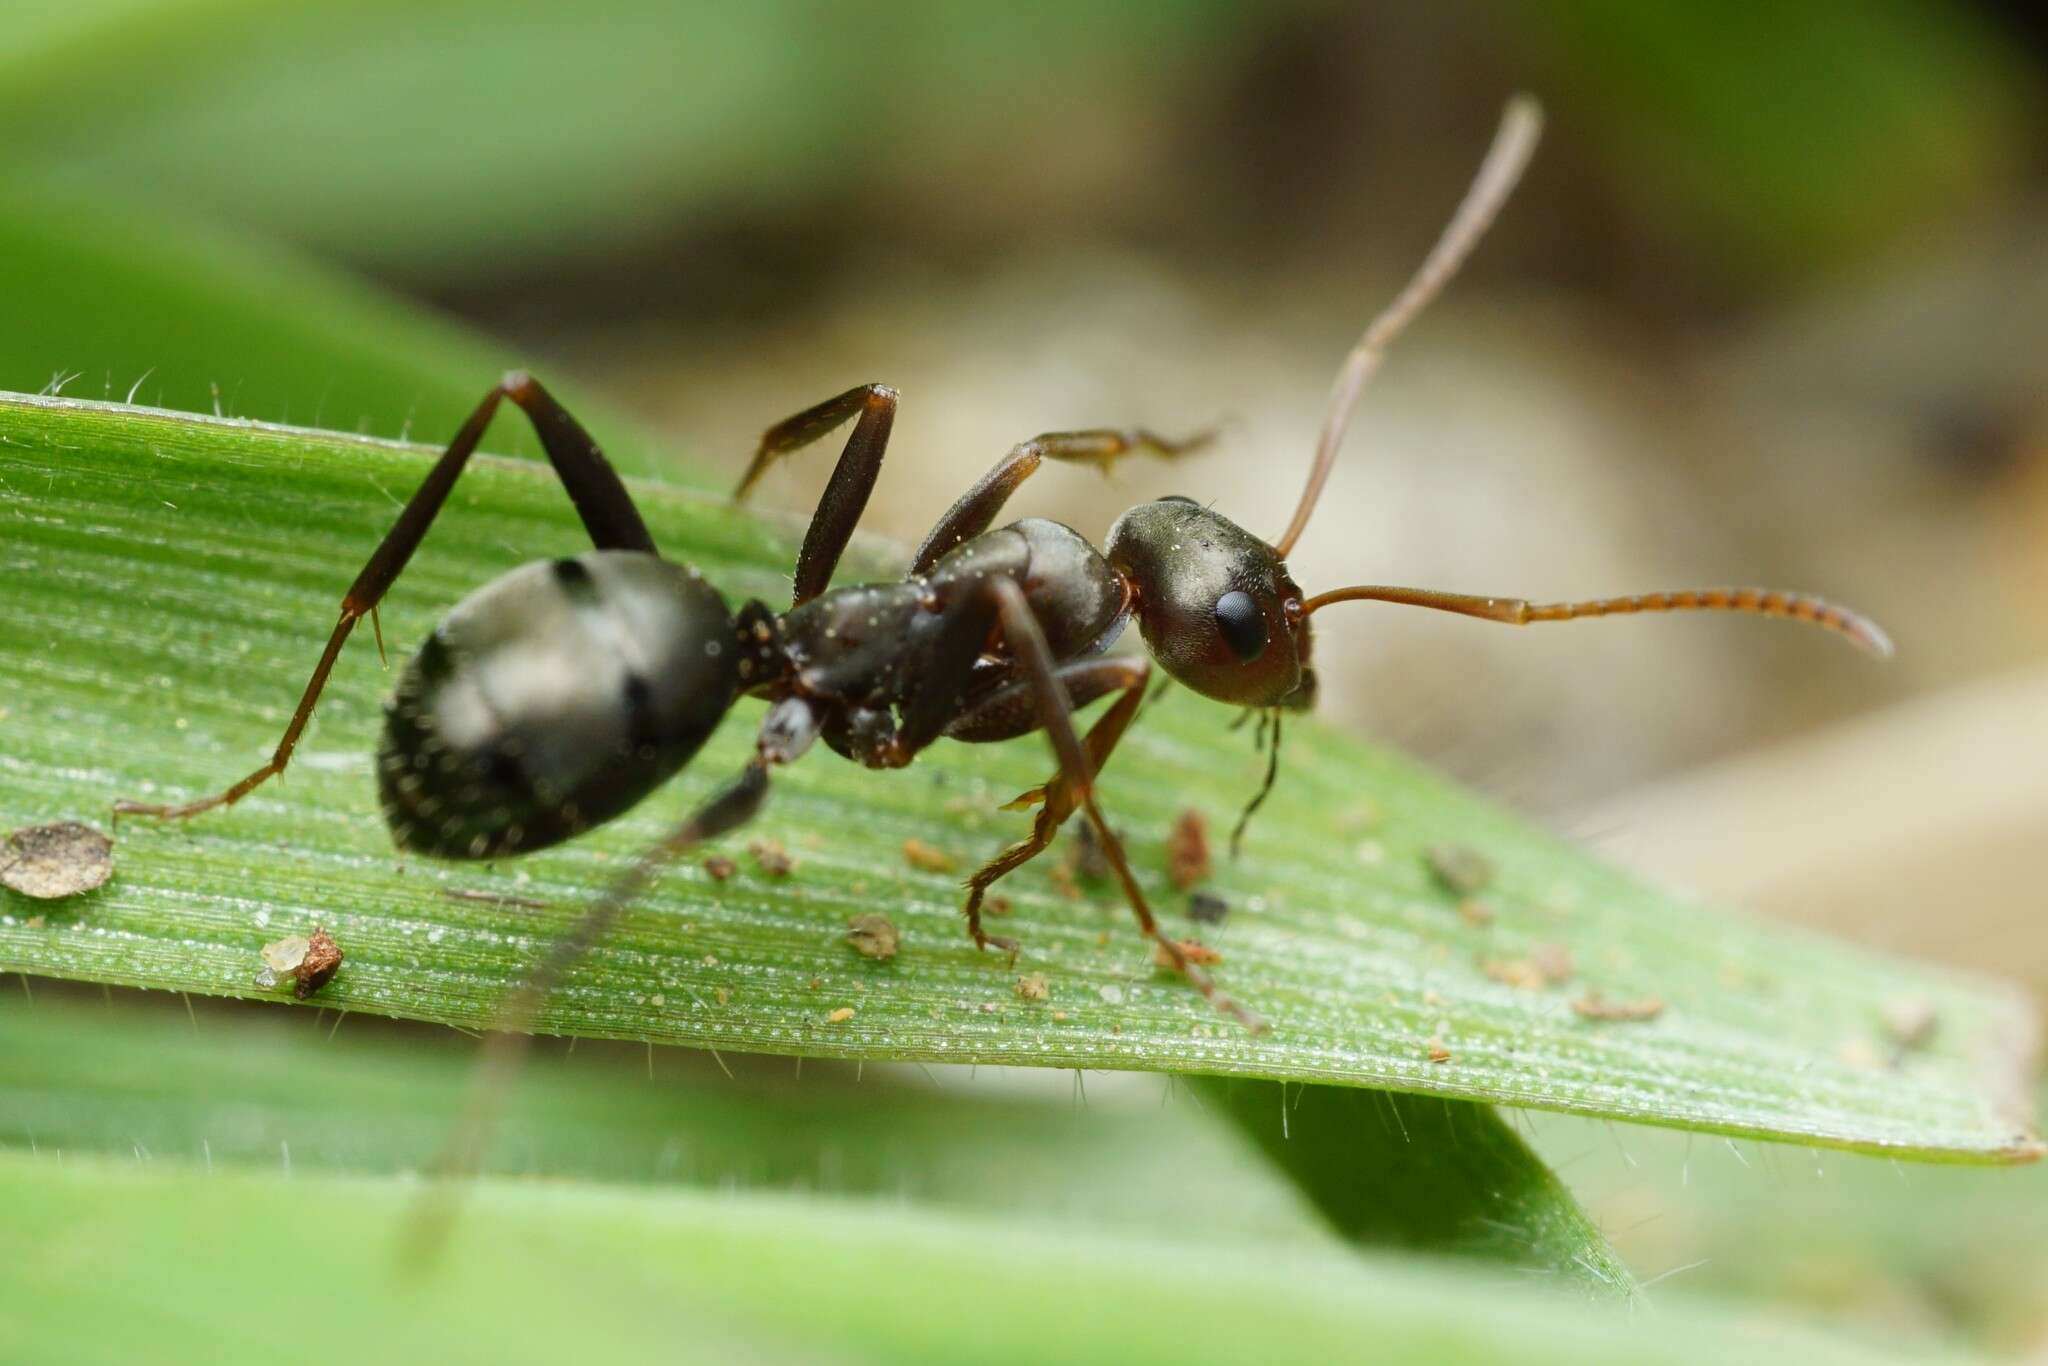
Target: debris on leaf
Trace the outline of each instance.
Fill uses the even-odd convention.
[[[1543,942],[1530,946],[1529,961],[1542,976],[1545,985],[1557,985],[1571,979],[1575,973],[1575,962],[1569,947],[1555,942]]]
[[[1596,991],[1590,991],[1571,1002],[1571,1009],[1581,1017],[1593,1020],[1635,1022],[1655,1019],[1663,1012],[1665,1005],[1661,998],[1653,996],[1625,1001],[1608,1001]]]
[[[1182,811],[1176,818],[1166,843],[1168,878],[1177,889],[1186,890],[1207,878],[1212,870],[1212,858],[1207,835],[1206,820],[1199,810],[1191,808]]]
[[[1523,989],[1538,990],[1567,981],[1574,975],[1575,967],[1570,950],[1561,944],[1541,943],[1532,946],[1527,956],[1521,958],[1484,960],[1480,964],[1481,970],[1489,977],[1504,984]]]
[[[1029,1001],[1043,1001],[1049,999],[1050,992],[1048,980],[1044,972],[1035,972],[1018,978],[1014,986],[1014,992],[1021,999]]]
[[[447,899],[524,909],[547,909],[548,902],[536,899],[477,890],[458,888],[444,888],[444,895]]]
[[[748,851],[762,872],[772,877],[784,877],[789,875],[795,865],[794,860],[783,845],[777,841],[764,839],[751,842],[748,846]]]
[[[728,881],[737,871],[737,866],[731,858],[714,854],[703,859],[701,866],[707,875],[717,882]]]
[[[1539,990],[1546,984],[1543,974],[1533,962],[1526,958],[1511,959],[1487,959],[1480,963],[1481,971],[1488,977],[1507,986],[1525,990]]]
[[[1212,965],[1223,961],[1223,954],[1193,938],[1173,941],[1188,962],[1200,966]],[[1179,966],[1164,944],[1156,944],[1154,950],[1154,962],[1162,968],[1175,968]]]
[[[324,928],[316,927],[308,941],[307,948],[298,971],[294,994],[300,1000],[308,999],[331,981],[341,965],[344,956],[338,944]]]
[[[1887,1002],[1882,1009],[1881,1018],[1885,1029],[1900,1056],[1922,1047],[1932,1039],[1938,1024],[1938,1017],[1931,1003],[1919,998],[1903,998]]]
[[[986,915],[993,916],[1007,916],[1013,911],[1013,903],[1008,896],[998,894],[987,897],[983,905],[983,910]]]
[[[955,871],[956,859],[944,850],[917,838],[912,837],[905,840],[902,847],[905,860],[910,866],[921,871],[936,873],[945,873]]]
[[[96,889],[106,883],[112,873],[112,840],[92,827],[78,822],[66,821],[24,828],[13,831],[0,851],[0,885],[28,897],[49,900],[66,898]]]
[[[1227,916],[1230,908],[1227,900],[1220,895],[1207,891],[1196,891],[1189,896],[1188,917],[1199,923],[1212,925],[1221,924]]]
[[[343,955],[337,943],[325,929],[316,927],[310,936],[294,935],[266,943],[259,949],[263,967],[256,976],[256,984],[263,989],[274,989],[286,982],[292,983],[294,994],[300,999],[307,999],[330,981],[343,961]]]
[[[885,961],[897,955],[900,939],[899,933],[890,918],[883,914],[870,912],[857,915],[849,919],[845,940],[860,954],[873,959]]]
[[[1082,892],[1073,870],[1068,861],[1064,859],[1053,864],[1048,871],[1048,876],[1062,895],[1070,899],[1080,899]]]
[[[1474,897],[1467,897],[1460,901],[1457,908],[1459,915],[1468,924],[1478,929],[1491,925],[1497,916],[1490,902]]]
[[[306,958],[312,942],[308,936],[289,936],[263,944],[260,955],[266,968],[279,979],[295,978]]]
[[[1100,882],[1108,880],[1113,874],[1113,869],[1091,822],[1083,821],[1078,826],[1069,849],[1069,865],[1073,873],[1083,882]]]
[[[827,1023],[834,1024],[844,1023],[852,1019],[857,1014],[854,1007],[841,1007],[832,1011],[827,1017]]]
[[[1440,1064],[1451,1060],[1453,1055],[1440,1038],[1432,1037],[1427,1044],[1427,1059],[1432,1063]]]
[[[1348,835],[1362,835],[1378,828],[1384,819],[1384,813],[1377,803],[1368,798],[1355,802],[1338,812],[1335,818],[1335,827],[1341,833]]]
[[[1447,842],[1430,846],[1425,856],[1432,873],[1444,888],[1462,897],[1474,896],[1493,883],[1496,870],[1492,861],[1480,851],[1461,843]]]

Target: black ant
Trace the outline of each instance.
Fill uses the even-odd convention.
[[[1336,379],[1305,491],[1286,530],[1270,544],[1186,497],[1166,497],[1123,513],[1100,551],[1068,526],[1034,518],[990,530],[1008,498],[1046,459],[1107,465],[1136,450],[1178,457],[1204,441],[1170,442],[1143,430],[1053,433],[1019,444],[941,517],[900,582],[830,588],[830,580],[875,485],[897,405],[894,389],[859,386],[768,428],[736,494],[743,498],[771,463],[855,423],[797,556],[792,607],[782,613],[754,600],[734,611],[694,569],[663,560],[626,490],[583,428],[530,377],[514,372],[492,389],[456,435],[344,597],[339,620],[270,761],[221,793],[179,806],[120,802],[117,811],[179,819],[234,802],[285,767],[351,629],[377,606],[424,537],[502,400],[528,414],[596,549],[510,571],[457,604],[407,665],[389,707],[377,766],[383,812],[399,847],[450,859],[489,859],[548,847],[622,814],[682,768],[743,694],[768,700],[754,755],[742,772],[645,853],[591,906],[501,1010],[502,1040],[524,1029],[557,979],[674,857],[749,820],[763,805],[772,769],[801,757],[816,740],[871,768],[903,768],[939,738],[985,743],[1046,730],[1059,763],[1053,777],[1018,801],[1039,807],[1031,831],[971,876],[963,910],[974,943],[1015,953],[1018,945],[984,931],[980,909],[988,886],[1043,851],[1073,812],[1084,812],[1143,932],[1207,999],[1256,1029],[1257,1019],[1223,995],[1157,922],[1096,797],[1095,780],[1138,711],[1152,673],[1146,657],[1105,653],[1131,617],[1164,673],[1202,695],[1259,712],[1270,724],[1275,758],[1280,715],[1313,705],[1312,617],[1347,600],[1401,603],[1516,624],[1645,611],[1726,610],[1794,618],[1833,629],[1879,655],[1890,646],[1873,622],[1813,597],[1773,591],[1710,589],[1556,604],[1396,587],[1358,586],[1305,595],[1284,564],[1316,507],[1357,397],[1390,343],[1448,281],[1491,223],[1530,158],[1541,124],[1533,101],[1515,100],[1461,205],[1419,271],[1348,355]],[[1083,737],[1072,712],[1109,695],[1116,698]],[[509,1042],[486,1062],[486,1079],[511,1067],[518,1046]]]

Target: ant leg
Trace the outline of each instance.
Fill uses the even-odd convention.
[[[623,484],[582,426],[528,375],[512,371],[487,393],[428,473],[342,600],[340,615],[297,706],[269,761],[223,791],[183,805],[117,800],[113,812],[179,820],[235,802],[268,779],[284,772],[344,645],[358,620],[375,613],[380,601],[417,549],[503,400],[509,398],[527,413],[555,470],[597,548],[656,552],[653,540]]]
[[[1213,441],[1214,431],[1204,431],[1177,443],[1142,428],[1115,430],[1106,429],[1043,434],[1017,445],[948,510],[921,545],[910,572],[924,573],[946,552],[988,529],[1012,494],[1038,469],[1044,458],[1099,465],[1106,473],[1121,456],[1140,450],[1169,459],[1199,450]]]
[[[756,815],[767,796],[769,766],[795,755],[772,752],[765,731],[762,750],[734,780],[710,797],[669,834],[642,852],[581,915],[501,1004],[468,1085],[462,1109],[428,1170],[434,1180],[413,1210],[404,1235],[403,1256],[413,1266],[430,1262],[446,1239],[454,1215],[452,1179],[474,1175],[495,1132],[504,1103],[529,1048],[532,1029],[541,1006],[574,964],[602,938],[618,916],[646,893],[668,864],[690,849],[746,823]]]
[[[1100,809],[1094,790],[1097,766],[1075,730],[1048,645],[1021,588],[1009,578],[995,578],[987,586],[999,609],[1005,639],[1038,698],[1043,723],[1060,763],[1060,773],[1047,787],[1047,808],[1069,791],[1096,830],[1103,850],[1143,931],[1170,963],[1216,1007],[1256,1031],[1264,1029],[1263,1022],[1218,990],[1208,976],[1192,963],[1181,946],[1160,930],[1116,836]],[[1121,716],[1107,743],[1112,746],[1144,694],[1141,685],[1130,690],[1094,729],[1105,730],[1112,717]]]
[[[1116,703],[1091,727],[1082,743],[1092,772],[1099,772],[1141,705],[1150,672],[1149,661],[1140,656],[1070,661],[1055,668],[1054,678],[1070,712],[1110,692],[1122,692]],[[1047,849],[1081,800],[1082,793],[1064,768],[1045,784],[1006,803],[1005,810],[1040,806],[1029,835],[998,853],[969,879],[965,912],[970,934],[982,948],[992,944],[1014,953],[1015,943],[983,934],[980,913],[988,887]],[[948,726],[947,735],[964,740],[998,740],[1045,727],[1036,682],[1025,681],[1000,689]]]
[[[898,403],[897,391],[884,385],[870,384],[857,387],[771,426],[762,436],[756,453],[734,492],[735,501],[743,501],[771,463],[819,440],[857,415],[858,419],[811,520],[795,570],[793,605],[800,605],[824,592],[870,497],[879,474]]]

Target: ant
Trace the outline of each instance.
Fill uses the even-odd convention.
[[[1175,458],[1206,444],[1206,435],[1174,443],[1142,429],[1048,433],[1016,446],[942,516],[899,582],[829,586],[879,475],[898,395],[879,383],[851,389],[768,428],[735,494],[744,499],[770,464],[854,423],[797,555],[792,606],[782,612],[753,600],[734,610],[695,569],[663,559],[627,491],[586,431],[531,377],[515,371],[490,390],[441,455],[343,598],[338,621],[270,761],[222,792],[178,806],[121,801],[116,812],[180,819],[233,803],[285,768],[352,628],[367,614],[384,649],[376,608],[423,539],[503,400],[526,413],[596,548],[511,570],[455,605],[405,667],[389,704],[376,766],[382,811],[398,847],[448,859],[498,859],[563,842],[628,810],[684,767],[743,694],[770,703],[744,770],[638,858],[589,908],[501,1007],[499,1040],[522,1034],[553,984],[674,858],[747,822],[762,808],[774,769],[799,759],[818,741],[871,769],[903,768],[941,737],[979,744],[1045,730],[1058,762],[1052,778],[1011,805],[1038,807],[1030,832],[968,878],[963,915],[975,945],[1016,953],[1019,946],[982,928],[988,886],[1045,850],[1072,814],[1083,812],[1145,936],[1215,1006],[1257,1030],[1261,1022],[1224,994],[1159,925],[1097,800],[1096,779],[1139,710],[1152,675],[1147,657],[1106,653],[1131,617],[1161,670],[1201,695],[1261,713],[1273,738],[1263,796],[1276,773],[1279,718],[1315,702],[1311,621],[1320,610],[1351,600],[1406,604],[1518,625],[1642,611],[1723,610],[1792,618],[1830,628],[1880,656],[1891,647],[1874,622],[1813,597],[1767,590],[1705,589],[1557,604],[1367,584],[1305,595],[1284,563],[1315,510],[1358,396],[1393,340],[1455,273],[1499,211],[1532,155],[1542,121],[1533,100],[1511,101],[1483,165],[1422,267],[1349,353],[1336,379],[1306,486],[1288,527],[1270,544],[1184,496],[1165,497],[1124,512],[1099,550],[1068,526],[1032,517],[991,530],[1009,497],[1048,459],[1107,467],[1134,451]],[[517,1043],[487,1054],[478,1090],[515,1065]],[[1083,736],[1072,714],[1105,696],[1115,699]]]

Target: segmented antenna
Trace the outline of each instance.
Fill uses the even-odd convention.
[[[1582,601],[1539,604],[1520,599],[1458,594],[1426,589],[1364,585],[1337,589],[1310,598],[1303,605],[1306,614],[1343,601],[1379,601],[1445,611],[1513,625],[1649,612],[1722,611],[1762,615],[1810,623],[1839,634],[1876,657],[1887,658],[1894,652],[1891,640],[1873,620],[1857,612],[1811,595],[1757,588],[1716,588],[1681,590]]]
[[[1492,145],[1456,211],[1419,269],[1392,303],[1372,321],[1345,360],[1335,380],[1307,484],[1291,522],[1273,548],[1284,559],[1302,535],[1325,485],[1361,390],[1379,366],[1386,349],[1456,273],[1492,223],[1522,175],[1536,147],[1543,123],[1540,105],[1530,96],[1518,95],[1508,102]]]

